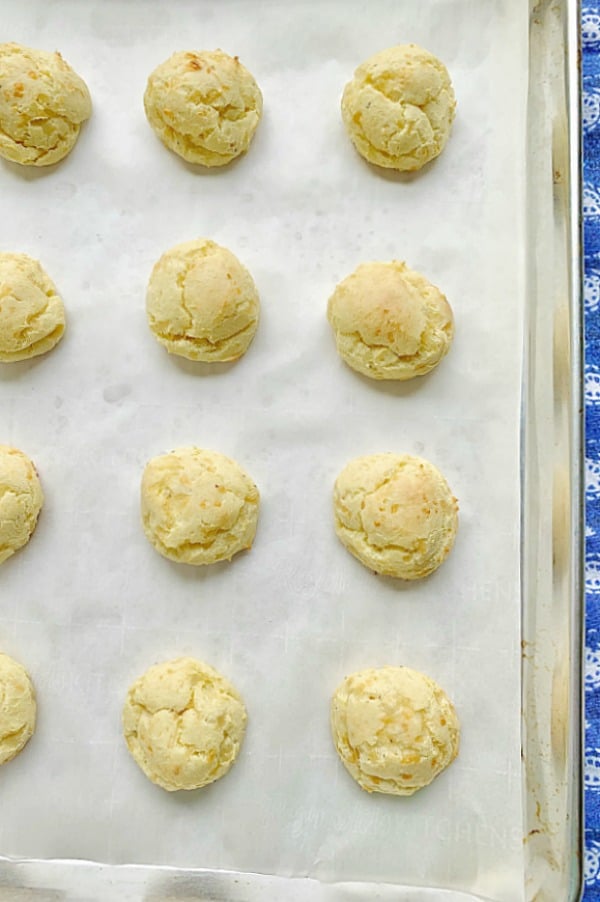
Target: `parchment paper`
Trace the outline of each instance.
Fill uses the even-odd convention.
[[[36,171],[0,163],[0,246],[39,258],[64,295],[69,332],[55,351],[30,363],[0,366],[0,438],[29,452],[40,470],[47,501],[31,544],[0,571],[0,647],[30,668],[39,696],[39,729],[24,754],[1,770],[0,851],[3,855],[194,867],[454,888],[509,902],[522,898],[519,641],[519,391],[522,353],[524,161],[527,4],[505,0],[379,0],[375,2],[88,2],[33,0],[2,6],[2,39],[60,51],[89,84],[95,110],[71,156],[53,169]],[[357,668],[403,663],[434,676],[455,701],[464,732],[460,757],[432,786],[408,800],[362,793],[338,762],[329,735],[329,696],[344,676]],[[128,755],[120,730],[120,709],[129,683],[155,661],[187,653],[205,659],[229,676],[245,697],[251,721],[239,760],[227,778],[200,792],[168,794],[149,783]],[[452,556],[429,580],[405,586],[369,573],[335,540],[330,494],[337,472],[354,456],[384,450],[421,454],[442,468],[461,504],[460,532]],[[355,374],[338,359],[325,315],[328,294],[361,261],[396,257],[424,273],[447,294],[457,317],[455,347],[434,374],[405,385],[378,384]],[[158,557],[142,534],[138,510],[140,472],[150,456],[191,442],[235,457],[252,474],[263,496],[256,546],[229,564],[195,570]],[[340,122],[339,95],[356,65],[378,49],[413,40],[443,58],[454,80],[459,109],[451,140],[440,160],[418,175],[399,176],[372,169],[355,153]],[[228,246],[253,273],[263,302],[258,337],[243,360],[211,369],[172,358],[154,341],[145,321],[145,289],[151,266],[168,246],[201,235]],[[265,117],[248,154],[225,170],[202,171],[185,164],[161,145],[144,118],[142,97],[148,73],[174,50],[218,47],[240,56],[264,90]]]

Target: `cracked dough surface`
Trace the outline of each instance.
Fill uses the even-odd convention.
[[[331,725],[335,746],[346,769],[365,791],[408,796],[427,785],[456,758],[459,748],[460,726],[454,707],[443,689],[426,675],[406,667],[385,666],[379,669],[366,669],[347,676],[332,696]]]
[[[0,653],[0,766],[13,758],[22,750],[33,734],[36,720],[36,700],[34,688],[28,674],[21,664],[5,654]]]
[[[22,360],[43,354],[52,349],[62,338],[65,328],[65,313],[63,303],[54,284],[38,261],[25,254],[0,252],[0,361],[7,362]]]
[[[212,362],[236,361],[247,350],[256,332],[259,315],[259,296],[251,275],[231,251],[207,239],[202,238],[180,244],[165,252],[154,266],[148,285],[146,304],[149,325],[156,338],[169,352],[195,361]]]
[[[418,457],[388,453],[382,453],[354,458],[339,474],[334,487],[334,512],[336,533],[348,550],[365,566],[378,573],[408,580],[420,579],[432,573],[446,558],[454,543],[458,526],[458,505],[444,477],[432,463]]]
[[[370,162],[383,167],[404,171],[417,170],[440,154],[447,142],[454,117],[456,104],[454,93],[447,69],[440,60],[426,50],[413,44],[390,47],[375,54],[357,68],[352,79],[345,87],[341,101],[342,117],[350,138],[360,154]]]
[[[253,76],[242,64],[236,56],[232,57],[220,50],[196,52],[177,52],[155,69],[149,77],[144,97],[144,105],[147,117],[152,127],[165,146],[189,162],[214,167],[225,165],[248,149],[262,114],[262,94]]]
[[[334,331],[337,349],[343,360],[356,371],[375,379],[407,380],[430,372],[448,352],[454,335],[452,311],[444,295],[421,274],[408,268],[403,261],[364,263],[338,285],[328,302],[328,319]]]
[[[259,492],[247,473],[234,461],[220,453],[195,447],[183,447],[150,460],[143,473],[141,495],[142,522],[146,536],[159,553],[174,561],[196,565],[203,565],[231,559],[238,552],[251,547],[256,532],[259,502]]]
[[[247,714],[242,699],[230,682],[211,666],[191,658],[181,658],[151,666],[129,689],[122,716],[125,740],[133,758],[150,780],[168,791],[196,789],[208,785],[226,774],[238,755],[245,732]]]
[[[91,114],[91,101],[87,85],[58,53],[24,47],[16,43],[2,43],[0,47],[0,156],[22,165],[45,166],[58,162],[71,151],[77,140],[81,125]]]
[[[23,452],[10,446],[0,445],[0,564],[28,542],[35,528],[44,499],[40,482],[34,464]]]

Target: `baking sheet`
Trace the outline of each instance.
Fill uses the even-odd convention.
[[[48,171],[23,171],[11,164],[0,164],[0,247],[37,256],[60,288],[68,312],[68,331],[61,345],[47,358],[0,369],[1,438],[27,451],[38,464],[47,499],[31,546],[3,566],[0,576],[0,646],[30,668],[39,694],[39,726],[32,744],[2,773],[0,851],[3,855],[252,871],[268,874],[453,888],[508,902],[523,898],[520,738],[519,575],[519,392],[522,342],[527,8],[522,2],[462,0],[354,2],[88,2],[31,0],[3,7],[4,37],[60,51],[89,84],[95,111],[70,159]],[[334,756],[328,729],[329,695],[345,675],[360,667],[405,664],[433,675],[455,700],[464,731],[460,759],[430,787],[410,800],[368,796],[358,789]],[[246,699],[250,720],[243,753],[227,778],[198,793],[168,795],[146,781],[129,757],[120,734],[120,707],[129,682],[152,663],[181,653],[202,657],[231,677]],[[449,560],[429,580],[408,587],[366,572],[334,539],[330,506],[332,482],[350,457],[383,450],[422,454],[442,468],[461,504],[460,536]],[[436,372],[410,385],[378,385],[353,373],[338,360],[324,313],[333,286],[361,261],[395,257],[422,271],[446,293],[457,315],[455,347]],[[262,492],[261,516],[255,548],[229,564],[198,570],[168,563],[153,552],[139,526],[138,498],[140,473],[149,456],[189,442],[220,450],[247,467]],[[441,158],[421,175],[400,176],[371,169],[352,150],[339,117],[339,94],[358,62],[393,42],[420,42],[442,58],[451,72],[459,103],[453,136]],[[252,272],[262,297],[262,321],[255,341],[243,361],[211,369],[167,357],[145,324],[144,293],[151,266],[167,246],[203,235],[229,247]],[[223,171],[199,172],[163,149],[145,121],[141,100],[148,72],[175,49],[218,47],[239,55],[264,90],[265,115],[248,155]]]

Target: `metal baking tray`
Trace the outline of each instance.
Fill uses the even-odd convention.
[[[60,48],[85,78],[86,58],[77,41],[85,31],[91,46],[87,61],[95,66],[89,88],[100,101],[71,158],[53,173],[21,173],[9,165],[0,167],[0,192],[9,215],[2,217],[1,246],[11,247],[13,233],[29,244],[16,248],[56,263],[72,250],[73,281],[69,281],[68,266],[56,281],[65,288],[67,310],[73,309],[73,335],[43,364],[19,364],[9,375],[0,373],[0,417],[11,440],[42,458],[40,469],[47,492],[49,513],[40,521],[40,535],[1,578],[0,643],[31,667],[40,692],[40,727],[29,749],[3,772],[0,792],[0,899],[23,900],[211,900],[211,902],[255,902],[264,898],[289,902],[346,902],[346,900],[447,900],[447,902],[556,902],[578,898],[582,888],[581,643],[582,643],[582,324],[579,219],[579,4],[570,0],[543,0],[525,5],[517,0],[432,0],[432,3],[372,2],[366,14],[363,3],[290,2],[288,20],[276,3],[177,0],[171,4],[58,0],[54,5],[32,0],[5,10],[5,39],[43,46],[61,42]],[[144,331],[143,314],[137,310],[154,248],[162,252],[171,217],[175,240],[190,237],[184,215],[175,205],[170,217],[154,203],[154,195],[172,185],[194,204],[194,216],[207,229],[202,206],[209,208],[216,230],[239,242],[235,248],[257,277],[267,312],[254,348],[241,366],[258,367],[259,353],[267,361],[268,339],[279,331],[289,342],[316,341],[318,353],[338,365],[328,337],[297,320],[297,336],[275,310],[284,271],[272,272],[260,262],[268,253],[283,255],[304,238],[308,241],[308,224],[317,225],[315,242],[321,248],[325,273],[298,250],[298,281],[308,269],[305,298],[313,284],[316,295],[323,296],[347,261],[334,234],[328,211],[302,207],[302,178],[319,207],[312,172],[303,168],[311,141],[323,153],[336,150],[321,168],[324,182],[333,182],[345,221],[352,222],[352,193],[373,190],[373,199],[381,199],[387,190],[397,206],[352,225],[366,244],[379,223],[395,223],[414,256],[419,256],[419,240],[402,228],[408,203],[419,205],[419,192],[432,185],[439,191],[446,171],[446,192],[453,179],[461,179],[460,142],[476,139],[475,122],[468,133],[459,119],[444,159],[425,177],[374,176],[352,154],[341,132],[322,142],[317,126],[307,130],[307,120],[290,106],[287,84],[270,79],[270,57],[296,86],[294,70],[304,58],[320,60],[319,76],[329,91],[348,66],[335,67],[346,42],[353,42],[353,59],[361,61],[359,28],[353,25],[353,13],[396,22],[387,43],[417,39],[434,49],[444,32],[455,59],[467,52],[475,60],[494,54],[494,21],[504,24],[512,18],[522,23],[516,36],[524,48],[526,96],[515,147],[522,156],[523,190],[515,194],[517,228],[522,230],[519,324],[520,396],[514,398],[520,452],[519,509],[513,522],[499,523],[498,530],[508,530],[520,560],[514,562],[520,585],[520,648],[502,649],[503,658],[519,675],[521,711],[515,695],[512,717],[520,734],[521,765],[512,775],[521,791],[523,816],[510,833],[482,820],[484,828],[478,837],[476,822],[453,814],[459,790],[427,789],[430,799],[439,799],[437,812],[424,816],[415,808],[423,845],[433,856],[444,846],[448,860],[460,857],[461,843],[493,848],[496,871],[482,880],[476,866],[457,877],[449,863],[445,877],[438,869],[434,878],[423,865],[418,879],[398,873],[390,882],[383,867],[378,873],[376,853],[361,879],[361,856],[358,844],[353,868],[334,868],[330,845],[314,851],[314,866],[308,866],[299,854],[321,822],[319,807],[328,808],[327,794],[320,792],[295,826],[299,856],[295,863],[288,848],[278,861],[278,826],[276,820],[268,840],[275,850],[270,870],[243,847],[223,857],[224,867],[202,856],[191,866],[183,865],[171,845],[160,859],[131,852],[136,836],[127,836],[117,818],[127,804],[127,786],[139,779],[140,797],[157,792],[130,769],[125,750],[113,738],[118,731],[118,703],[128,679],[164,647],[187,653],[208,648],[206,658],[219,665],[220,649],[228,640],[222,621],[232,629],[237,616],[252,618],[233,603],[228,608],[217,581],[212,583],[222,610],[209,610],[202,596],[205,582],[199,577],[180,581],[142,547],[133,504],[123,527],[99,510],[97,490],[72,470],[63,476],[64,434],[73,441],[67,455],[80,467],[100,466],[104,479],[114,479],[116,488],[107,487],[107,499],[134,495],[139,464],[156,449],[147,446],[145,431],[150,421],[156,436],[157,451],[170,442],[176,425],[184,433],[197,394],[197,409],[216,431],[220,424],[206,400],[207,387],[218,394],[217,380],[165,362],[149,337],[139,354],[135,339],[127,337]],[[264,87],[266,116],[248,156],[227,174],[199,176],[191,168],[175,164],[150,134],[138,102],[146,60],[136,68],[135,50],[145,42],[159,46],[162,29],[175,33],[177,25],[182,42],[202,46],[221,15],[248,37],[240,57],[264,58],[263,72],[254,72]],[[340,619],[344,645],[328,674],[341,679],[348,646],[369,665],[399,649],[402,638],[394,634],[385,648],[380,636],[405,629],[397,607],[410,606],[410,617],[422,618],[411,663],[419,663],[421,654],[441,667],[447,651],[453,662],[444,672],[467,695],[457,651],[478,660],[479,650],[455,644],[458,616],[454,608],[446,614],[453,645],[430,646],[435,623],[427,624],[428,592],[445,591],[446,577],[461,601],[460,567],[467,543],[458,548],[437,581],[422,589],[421,607],[380,582],[388,601],[378,610],[391,619],[381,632],[352,613],[361,610],[360,599]],[[255,732],[248,739],[246,763],[240,761],[194,822],[194,800],[173,803],[153,795],[149,804],[180,806],[163,809],[164,818],[141,815],[137,825],[159,835],[167,824],[188,842],[190,825],[198,832],[217,831],[230,806],[232,819],[246,819],[261,766],[282,767],[282,751],[262,760]],[[157,592],[173,584],[174,626],[163,619],[144,632],[144,610],[135,600],[139,563],[120,557],[118,543],[124,540],[148,554],[148,568],[160,567]],[[260,194],[269,192],[269,173],[260,172],[261,155],[276,140],[277,116],[286,116],[298,139],[289,145],[291,157],[278,176],[297,219],[290,225],[284,203],[270,196],[262,207]],[[266,512],[257,545],[247,560],[232,567],[234,590],[243,596],[252,561],[264,560],[268,536],[284,559],[286,537],[293,537],[300,507],[268,530],[275,503],[266,491]],[[160,404],[152,405],[142,394],[138,412],[127,406],[130,383],[135,389],[146,379],[146,358],[165,369],[162,413],[173,385],[183,394],[166,427],[162,427]],[[386,801],[358,798],[333,822],[340,837],[351,826],[367,847],[380,816],[395,824]],[[263,388],[265,405],[272,402],[273,380],[307,381],[307,392],[318,391],[316,356],[291,355],[271,365]],[[454,421],[446,419],[435,405],[417,425],[426,424],[431,411],[432,449],[446,454],[469,495],[460,463],[453,464],[449,444],[458,441]],[[88,609],[60,612],[60,595],[86,585],[88,567],[93,579],[103,579],[97,560],[118,560],[100,593],[91,585]],[[253,455],[265,481],[273,462],[261,444],[251,442],[253,409],[240,413],[241,444],[228,450]],[[251,702],[255,686],[264,676],[234,636],[223,669],[238,667],[243,695],[245,667]],[[111,350],[110,359],[73,380],[76,344],[96,341]],[[303,395],[297,395],[298,408],[287,411],[289,448],[304,432],[319,428]],[[327,582],[310,584],[301,565],[284,576],[289,595],[317,600],[329,591]],[[367,399],[365,382],[353,382],[348,373],[339,377],[348,389],[340,396],[360,429],[361,405]],[[272,645],[293,651],[295,623],[292,608],[284,630],[275,615],[265,614],[265,630],[277,632]],[[113,831],[94,856],[85,850],[97,848],[91,840],[95,815],[100,822],[107,792]],[[336,773],[324,728],[311,747],[311,765]],[[92,662],[111,654],[104,670],[74,673],[67,658],[81,645]],[[305,655],[323,641],[308,633],[293,665],[296,682],[303,676],[310,682]],[[48,533],[70,536],[59,503],[77,521],[72,547],[57,551]],[[340,575],[335,603],[372,578],[352,569],[352,580]],[[436,258],[437,249],[424,242],[423,263],[452,273],[452,253]],[[400,854],[408,835],[395,827],[388,829],[386,863]],[[140,212],[132,207],[131,185],[144,177],[149,203]],[[66,698],[65,738],[53,745],[52,719]],[[495,594],[495,583],[477,583],[487,605],[504,605],[502,594]],[[355,167],[356,180],[338,183],[336,154],[347,153],[345,174]],[[135,609],[137,630],[129,630],[125,607],[112,600],[124,592]],[[62,805],[70,771],[79,778],[79,799]],[[503,874],[503,851],[523,865],[509,883]],[[399,401],[412,411],[413,394],[381,395],[376,403],[392,405]],[[308,470],[327,487],[332,473],[315,457]],[[71,817],[81,843],[61,841],[63,821]],[[487,29],[479,48],[466,23],[476,19]],[[111,305],[111,266],[117,284],[125,289],[119,306]],[[478,513],[465,504],[466,535],[473,536]],[[342,575],[349,566],[342,548],[326,553],[340,555],[331,567]],[[250,703],[251,728],[268,717],[270,701],[254,714]],[[337,118],[337,96],[324,108],[323,123]],[[95,730],[87,746],[78,745],[76,727]],[[280,717],[287,704],[285,695],[272,696],[273,708]],[[224,369],[218,385],[243,387]],[[120,70],[122,93],[106,73],[111,66]],[[414,17],[414,31],[400,34],[398,23]],[[326,703],[331,686],[318,684],[326,722]],[[260,592],[271,592],[276,573],[269,571]],[[430,382],[434,406],[435,391],[443,391],[444,376]],[[112,327],[99,309],[106,298],[112,312]],[[136,243],[136,233],[152,232],[150,245]],[[121,661],[124,642],[129,641],[133,661]],[[468,465],[477,471],[478,437]],[[246,217],[244,228],[236,232],[235,211]],[[306,217],[307,234],[298,234],[296,220]],[[398,424],[389,417],[386,428],[398,436]],[[303,767],[301,757],[285,759],[296,769]],[[465,757],[469,760],[469,730],[464,731]],[[38,555],[40,574],[27,571]],[[470,422],[476,437],[486,424]],[[143,589],[151,596],[153,570]],[[95,387],[105,385],[104,398],[94,395]],[[381,250],[396,254],[392,239]],[[243,784],[251,786],[235,808]],[[493,317],[479,300],[492,330]],[[269,799],[260,816],[269,821]],[[475,248],[463,248],[463,264]],[[294,680],[284,684],[293,699]],[[323,316],[318,300],[314,324]],[[255,236],[250,225],[257,204]],[[457,359],[458,348],[448,358],[448,367]],[[319,81],[307,87],[317,96]],[[443,400],[450,409],[454,401],[448,394]],[[461,318],[457,316],[457,340],[460,340]],[[494,534],[486,536],[493,554]],[[63,555],[57,575],[56,554]],[[347,430],[339,423],[340,442]],[[189,612],[202,603],[201,614]],[[427,399],[428,387],[417,389]],[[260,241],[272,240],[267,251]],[[365,48],[364,57],[379,46]],[[94,216],[98,215],[97,246]]]

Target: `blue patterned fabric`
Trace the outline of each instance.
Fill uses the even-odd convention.
[[[586,459],[586,662],[585,681],[586,687],[585,710],[585,901],[600,900],[600,310],[600,0],[587,1],[582,8],[584,180],[583,191],[585,284],[584,288],[585,312]]]

